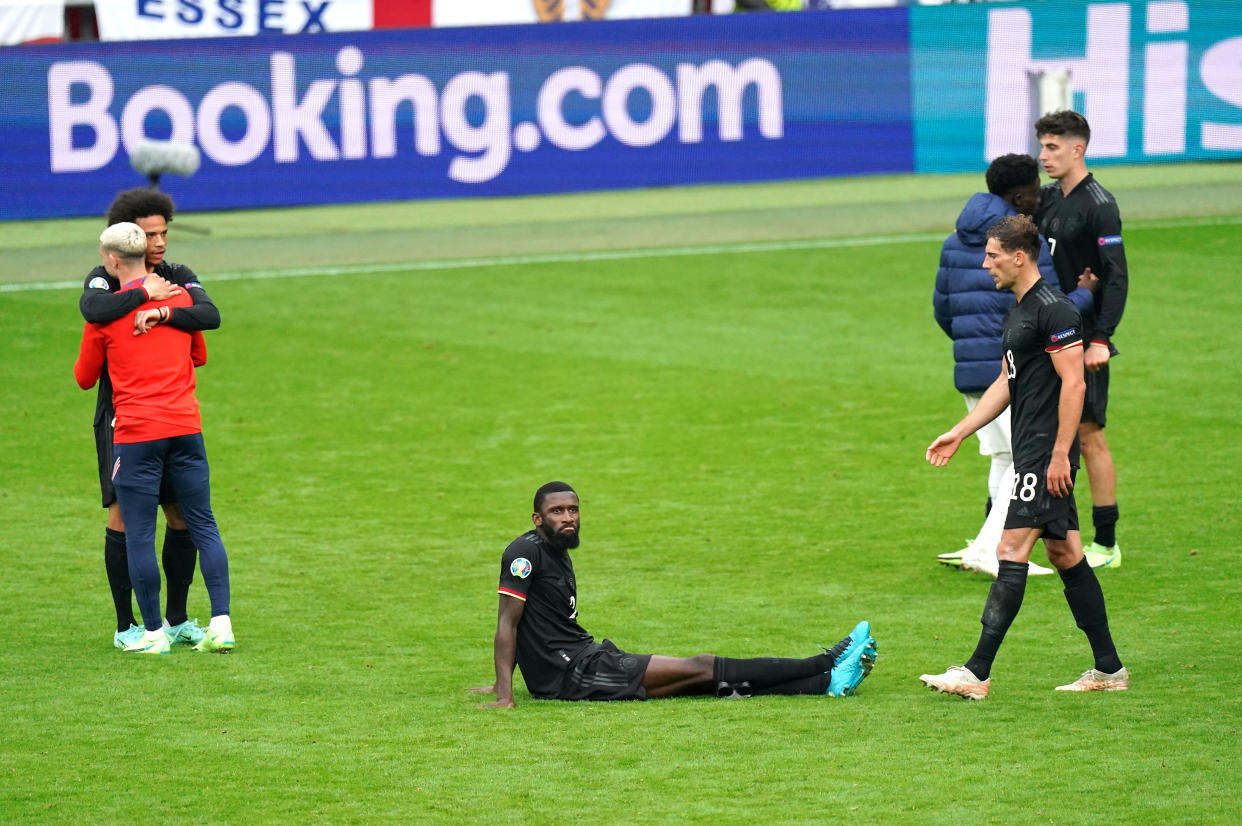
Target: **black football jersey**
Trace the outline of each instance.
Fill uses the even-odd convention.
[[[1059,181],[1043,186],[1035,219],[1041,233],[1048,241],[1052,251],[1055,269],[1063,291],[1068,293],[1076,289],[1078,277],[1088,266],[1101,282],[1094,301],[1094,309],[1083,312],[1084,340],[1111,340],[1122,317],[1128,293],[1128,272],[1119,209],[1113,196],[1089,174],[1066,196],[1062,194]]]
[[[1063,294],[1041,280],[1026,293],[1006,314],[1003,325],[1002,342],[1010,395],[1013,460],[1018,469],[1047,462],[1056,440],[1061,381],[1052,363],[1051,355],[1066,348],[1082,346],[1081,318],[1078,312]],[[1070,464],[1077,467],[1079,444],[1076,436],[1070,450]]]
[[[572,659],[595,640],[577,622],[578,611],[575,579],[572,561],[567,551],[553,550],[537,531],[532,530],[515,539],[504,552],[499,583],[499,594],[523,600],[526,604],[517,629],[517,663],[529,691],[534,697],[551,698],[558,696],[566,669]]]

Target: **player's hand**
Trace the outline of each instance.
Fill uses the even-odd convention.
[[[182,288],[153,273],[146,276],[143,280],[142,285],[150,300],[161,301],[182,292]]]
[[[477,707],[481,709],[492,708],[515,708],[515,703],[511,697],[506,699],[499,699],[495,702],[484,704]],[[474,687],[467,690],[472,693],[495,693],[495,688],[493,684],[488,686]]]
[[[1068,456],[1054,454],[1047,469],[1046,477],[1048,490],[1055,498],[1062,498],[1068,495],[1072,490],[1073,484]]]
[[[1085,369],[1089,372],[1097,372],[1108,363],[1111,354],[1109,346],[1106,344],[1093,342],[1088,347],[1084,356],[1084,363]]]
[[[1079,275],[1077,285],[1080,288],[1088,288],[1093,294],[1097,293],[1100,285],[1100,280],[1092,271],[1089,266]]]
[[[140,310],[135,314],[134,325],[134,334],[135,336],[147,333],[155,326],[160,323],[162,315],[160,308]]]
[[[926,450],[926,461],[937,467],[944,467],[956,452],[962,439],[955,436],[950,431],[937,437]]]

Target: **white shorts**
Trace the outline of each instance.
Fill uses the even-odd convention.
[[[980,443],[980,454],[988,456],[1001,455],[1008,456],[1012,455],[1011,441],[1010,410],[1007,406],[997,418],[980,428],[976,433]],[[963,394],[968,412],[973,411],[981,399],[982,394]]]

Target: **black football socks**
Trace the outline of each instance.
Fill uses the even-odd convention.
[[[104,551],[105,568],[115,608],[117,623],[117,631],[126,631],[133,625],[138,625],[133,614],[132,595],[132,587],[128,569],[125,533],[106,528]]]
[[[1111,674],[1120,670],[1122,666],[1110,633],[1102,590],[1095,572],[1084,557],[1075,567],[1059,572],[1064,585],[1064,593],[1077,625],[1087,635],[1095,660],[1095,670]]]
[[[987,680],[996,654],[1012,622],[1019,612],[1024,596],[1029,564],[1000,560],[997,579],[990,588],[981,621],[983,628],[976,650],[965,666],[980,680]]]
[[[1112,547],[1116,545],[1116,526],[1119,516],[1118,506],[1115,504],[1106,506],[1096,506],[1092,508],[1092,516],[1095,533],[1094,543],[1106,547]]]
[[[166,527],[164,544],[162,551],[162,563],[167,583],[167,588],[165,618],[170,626],[175,626],[187,621],[187,603],[189,590],[197,563],[197,548],[188,530],[177,530]]]
[[[772,687],[808,678],[823,677],[834,665],[835,657],[828,652],[803,659],[771,658],[736,659],[721,657],[715,657],[714,678],[716,685],[738,686],[747,682],[752,693],[759,694]]]

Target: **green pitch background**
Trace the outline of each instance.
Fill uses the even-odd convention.
[[[951,347],[931,318],[930,295],[939,247],[979,176],[869,179],[469,202],[400,204],[180,216],[169,254],[199,272],[224,316],[198,380],[218,518],[230,554],[237,653],[129,659],[113,649],[90,425],[94,395],[78,391],[70,375],[82,325],[75,304],[100,220],[0,224],[0,615],[5,633],[0,652],[0,819],[7,823],[918,823],[1236,823],[1239,781],[1239,472],[1242,436],[1238,420],[1242,165],[1102,169],[1123,210],[1133,283],[1114,370],[1109,434],[1119,472],[1124,568],[1101,573],[1119,650],[1134,676],[1130,693],[1080,696],[1052,692],[1091,664],[1054,577],[1035,578],[994,672],[992,697],[978,705],[927,692],[916,677],[963,661],[973,648],[988,579],[935,566],[934,554],[958,547],[980,524],[988,465],[969,444],[946,470],[924,464],[924,446],[964,411],[951,382]],[[532,490],[552,477],[571,481],[583,496],[583,545],[575,554],[584,627],[633,651],[806,656],[869,618],[880,646],[878,667],[853,698],[683,699],[618,705],[531,702],[519,680],[516,711],[481,711],[467,687],[490,683],[498,562],[504,544],[527,527]],[[207,620],[206,592],[196,580],[190,614]],[[1079,510],[1089,510],[1088,480],[1080,477]]]

